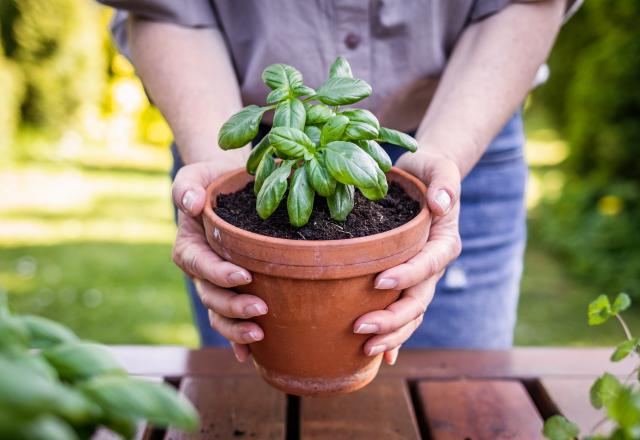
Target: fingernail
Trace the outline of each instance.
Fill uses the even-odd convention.
[[[378,325],[374,324],[362,323],[364,324],[361,324],[356,328],[355,333],[360,334],[369,334],[378,332],[380,329]]]
[[[243,359],[242,359],[240,355],[234,346],[232,344],[232,350],[235,357],[238,362],[242,362],[245,360]]]
[[[381,353],[387,350],[385,345],[375,345],[369,349],[367,354],[370,356],[373,356]]]
[[[263,304],[255,303],[245,307],[244,312],[247,317],[252,317],[266,314],[267,312],[267,308]]]
[[[400,350],[393,352],[392,355],[391,362],[390,360],[389,365],[395,365],[398,357],[399,351]]]
[[[238,285],[247,284],[251,282],[251,277],[246,273],[241,271],[237,271],[228,275],[228,281],[234,285]]]
[[[243,338],[244,340],[253,341],[258,341],[262,339],[261,335],[254,331],[250,331],[243,334]]]
[[[435,196],[435,200],[436,202],[441,208],[445,213],[449,210],[451,202],[451,199],[447,191],[443,190],[439,190],[436,194]]]
[[[377,289],[391,289],[395,288],[398,284],[398,282],[396,279],[388,278],[380,278],[376,283],[374,287]]]

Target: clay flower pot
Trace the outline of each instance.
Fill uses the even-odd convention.
[[[221,219],[213,210],[218,195],[232,193],[241,189],[254,178],[242,169],[224,174],[208,187],[207,197],[212,203],[205,206],[203,218],[207,239],[214,251],[226,259],[252,272],[253,282],[235,289],[241,293],[250,293],[264,299],[270,312],[253,320],[264,330],[264,340],[250,344],[254,361],[263,378],[273,386],[289,394],[310,395],[351,392],[364,387],[376,376],[383,356],[367,357],[363,351],[363,345],[370,335],[353,334],[353,324],[358,317],[368,312],[385,308],[399,297],[400,291],[374,290],[374,277],[380,272],[410,259],[425,245],[431,218],[426,203],[426,188],[418,179],[394,167],[387,175],[388,180],[398,182],[409,196],[420,202],[421,209],[416,217],[398,228],[382,233],[355,239],[315,241],[280,239],[245,231]]]

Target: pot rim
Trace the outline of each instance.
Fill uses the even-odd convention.
[[[430,214],[426,198],[427,188],[425,184],[417,178],[409,173],[394,166],[387,174],[394,174],[409,182],[418,189],[423,196],[423,200],[417,200],[422,206],[417,215],[401,226],[379,233],[362,237],[331,240],[299,240],[274,237],[245,230],[230,223],[217,215],[213,209],[212,193],[219,183],[234,175],[246,172],[245,168],[238,168],[225,173],[217,178],[207,187],[205,203],[203,213],[215,224],[226,229],[233,235],[243,235],[248,239],[262,242],[277,247],[282,246],[314,249],[321,245],[328,246],[353,246],[362,245],[377,241],[413,228],[428,219]]]

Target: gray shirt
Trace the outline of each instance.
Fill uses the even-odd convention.
[[[508,4],[508,0],[234,0],[99,0],[109,5],[149,19],[172,22],[183,26],[219,28],[225,37],[238,79],[244,104],[263,105],[269,89],[261,82],[262,69],[273,63],[291,64],[302,72],[306,84],[317,88],[325,79],[330,65],[337,56],[344,56],[351,64],[355,76],[363,79],[372,85],[374,93],[361,104],[373,111],[385,125],[404,130],[415,129],[425,111],[449,56],[462,31],[471,23],[497,12]],[[126,14],[118,13],[113,24],[114,35],[120,47],[126,51]]]

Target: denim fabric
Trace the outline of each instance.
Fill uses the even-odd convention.
[[[416,348],[433,347],[494,349],[512,346],[526,235],[526,214],[524,201],[527,172],[523,149],[525,140],[521,115],[519,111],[506,124],[469,175],[462,181],[460,225],[463,252],[448,268],[437,286],[434,298],[427,311],[423,323],[403,346]],[[222,345],[228,342],[210,327],[206,310],[199,301],[193,284],[187,277],[186,282],[202,345]],[[405,151],[396,146],[383,145],[394,162]],[[173,177],[182,164],[173,145],[174,161]]]

